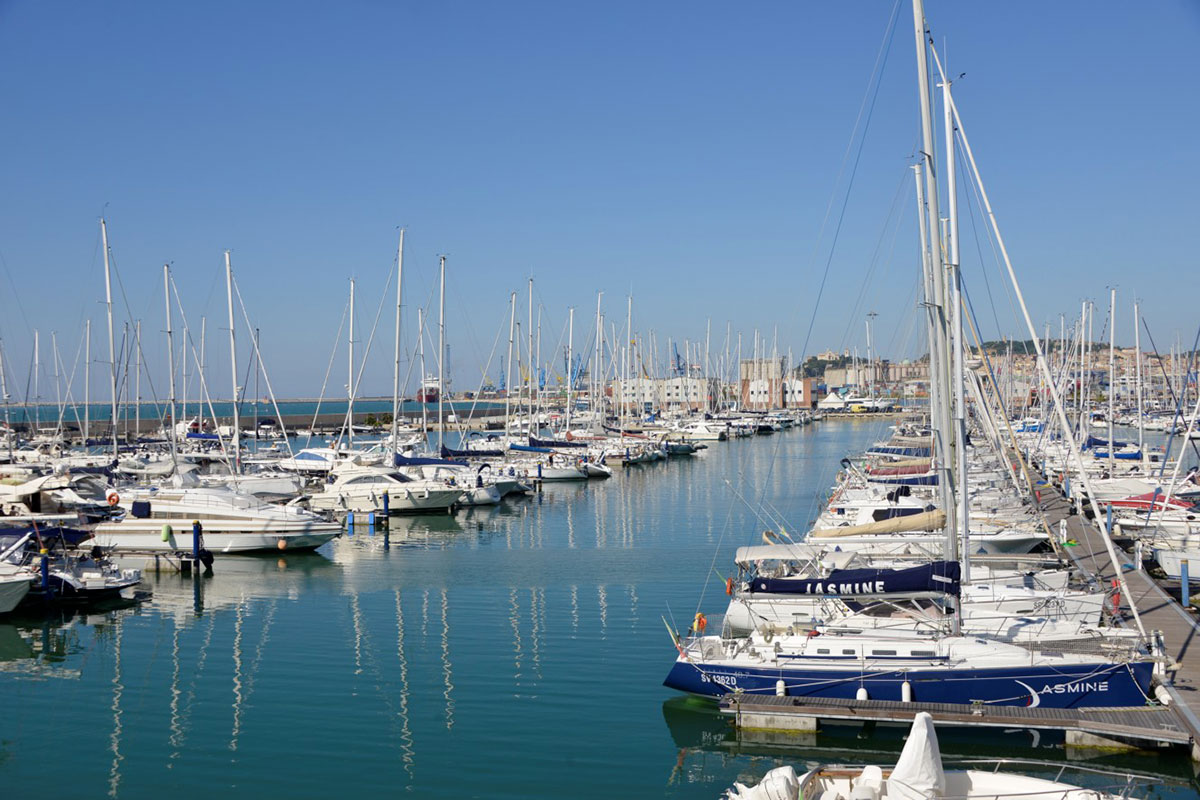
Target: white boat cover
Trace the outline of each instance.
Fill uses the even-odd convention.
[[[731,800],[798,800],[799,792],[799,779],[793,767],[789,766],[784,766],[770,770],[756,786],[750,787],[740,783],[735,783],[733,788],[726,793],[725,797]]]
[[[916,716],[903,750],[887,782],[889,798],[900,800],[927,800],[941,796],[945,789],[945,778],[938,742],[931,715],[926,712],[920,712]]]

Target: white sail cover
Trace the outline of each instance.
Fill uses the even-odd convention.
[[[931,715],[926,712],[920,712],[916,716],[902,752],[888,780],[888,797],[903,800],[915,800],[941,797],[945,788],[945,779],[938,742]]]

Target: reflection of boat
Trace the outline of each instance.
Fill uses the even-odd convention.
[[[248,600],[284,597],[293,598],[312,593],[324,582],[335,592],[341,572],[330,559],[319,553],[307,550],[274,554],[251,554],[235,559],[222,559],[212,574],[203,576],[183,575],[172,572],[156,573],[146,570],[144,580],[153,590],[153,601],[150,607],[166,615],[187,617],[209,610],[238,607]]]

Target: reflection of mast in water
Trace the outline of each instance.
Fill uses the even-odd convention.
[[[208,649],[214,633],[216,619],[215,615],[211,614],[208,617],[208,627],[201,645],[197,661],[191,677],[186,699],[183,705],[183,711],[180,715],[178,743],[174,743],[177,747],[182,747],[196,693],[196,685],[205,665]],[[179,755],[175,753],[173,757]]]
[[[121,651],[123,624],[118,620],[114,626],[114,672],[112,681],[113,689],[111,708],[113,715],[113,729],[110,739],[110,749],[113,757],[110,770],[109,791],[109,797],[117,797],[121,777],[120,772],[120,764],[123,758],[120,752],[120,742],[122,730],[122,719],[121,700],[123,692],[123,687],[121,665]]]
[[[519,608],[516,588],[510,589],[510,605],[511,609],[510,618],[510,623],[513,631],[514,643],[514,679],[519,679],[521,676],[522,646],[520,631],[519,616]]]
[[[362,653],[363,625],[361,608],[359,602],[358,593],[351,594],[351,606],[354,637],[355,669],[355,675],[359,675],[363,673],[362,662]]]
[[[578,586],[573,584],[570,586],[570,595],[571,601],[570,605],[572,630],[573,634],[578,633],[579,617],[578,594]]]
[[[566,502],[566,520],[568,536],[568,548],[572,549],[576,548],[575,530],[573,518],[573,512],[574,502]]]
[[[254,658],[247,681],[246,696],[246,702],[250,700],[255,688],[257,675],[263,656],[277,607],[277,601],[271,600],[268,605]]]
[[[541,680],[540,663],[540,641],[539,598],[537,589],[530,588],[530,597],[531,635],[531,656],[534,672],[537,679]]]
[[[638,597],[635,584],[632,583],[627,585],[630,603],[630,621],[632,625],[638,621]]]
[[[233,721],[229,746],[230,751],[237,751],[240,729],[243,699],[242,686],[242,674],[241,647],[243,631],[244,613],[244,602],[238,604],[235,616],[235,626],[232,653],[234,666],[233,683],[234,702],[233,707]]]
[[[415,754],[413,745],[414,741],[409,722],[409,714],[408,705],[409,699],[408,668],[404,648],[404,622],[400,590],[394,591],[397,625],[397,653],[400,669],[399,673],[400,685],[400,705],[399,714],[401,721],[401,733],[404,768],[410,779],[413,777],[413,769]]]
[[[422,615],[422,621],[421,632],[422,638],[427,638],[428,628],[429,602],[429,590],[423,590],[422,607],[421,611]]]
[[[606,530],[606,516],[608,505],[606,501],[602,499],[595,504],[596,540],[596,547],[599,549],[605,548],[607,539]],[[613,493],[609,492],[601,496],[605,498],[611,497]]]
[[[182,739],[182,728],[179,710],[181,693],[179,686],[181,667],[179,651],[180,637],[181,630],[178,618],[173,621],[172,650],[172,667],[170,711],[169,736],[168,740],[171,750],[168,760],[173,761],[178,757]]]
[[[606,587],[602,584],[598,586],[598,593],[601,629],[602,638],[606,636],[607,609],[607,600]]]
[[[452,697],[453,686],[449,647],[448,606],[448,598],[446,589],[442,587],[441,594],[442,641],[442,657],[445,688],[444,695],[446,702],[446,726],[449,731],[453,726],[454,701]]]

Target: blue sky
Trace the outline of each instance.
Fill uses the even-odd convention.
[[[711,317],[713,352],[723,349],[727,326],[742,332],[746,351],[755,326],[800,355],[826,260],[831,270],[808,350],[864,346],[863,314],[877,310],[876,337],[885,356],[918,352],[913,323],[915,233],[911,181],[905,177],[917,137],[911,11],[902,5],[838,239],[830,260],[832,220],[818,241],[828,206],[837,220],[848,181],[842,165],[893,3],[846,3],[222,3],[195,4],[7,2],[0,5],[0,71],[5,109],[0,214],[0,322],[13,396],[24,397],[34,328],[58,334],[64,361],[72,363],[85,316],[94,319],[94,353],[105,353],[98,219],[104,213],[131,316],[143,321],[145,355],[163,385],[161,264],[170,260],[192,324],[208,315],[214,390],[228,396],[222,254],[228,247],[280,395],[318,394],[353,276],[359,281],[359,331],[368,331],[395,254],[397,227],[407,227],[406,314],[429,299],[440,252],[449,256],[448,328],[457,389],[472,387],[498,333],[507,338],[507,296],[533,274],[543,317],[543,355],[557,342],[572,304],[580,343],[590,329],[598,289],[610,320],[624,320],[625,298],[632,291],[636,329],[666,338],[700,340]],[[1119,287],[1118,339],[1131,342],[1132,296],[1138,295],[1160,346],[1196,331],[1194,229],[1198,215],[1200,10],[1194,1],[950,3],[932,1],[926,11],[957,81],[956,98],[1037,322],[1077,314],[1081,298],[1107,305],[1107,285]],[[986,335],[1023,335],[985,241],[982,266],[964,208],[964,272]],[[363,392],[390,393],[390,311],[385,311]],[[329,393],[342,393],[346,357],[339,352]]]

